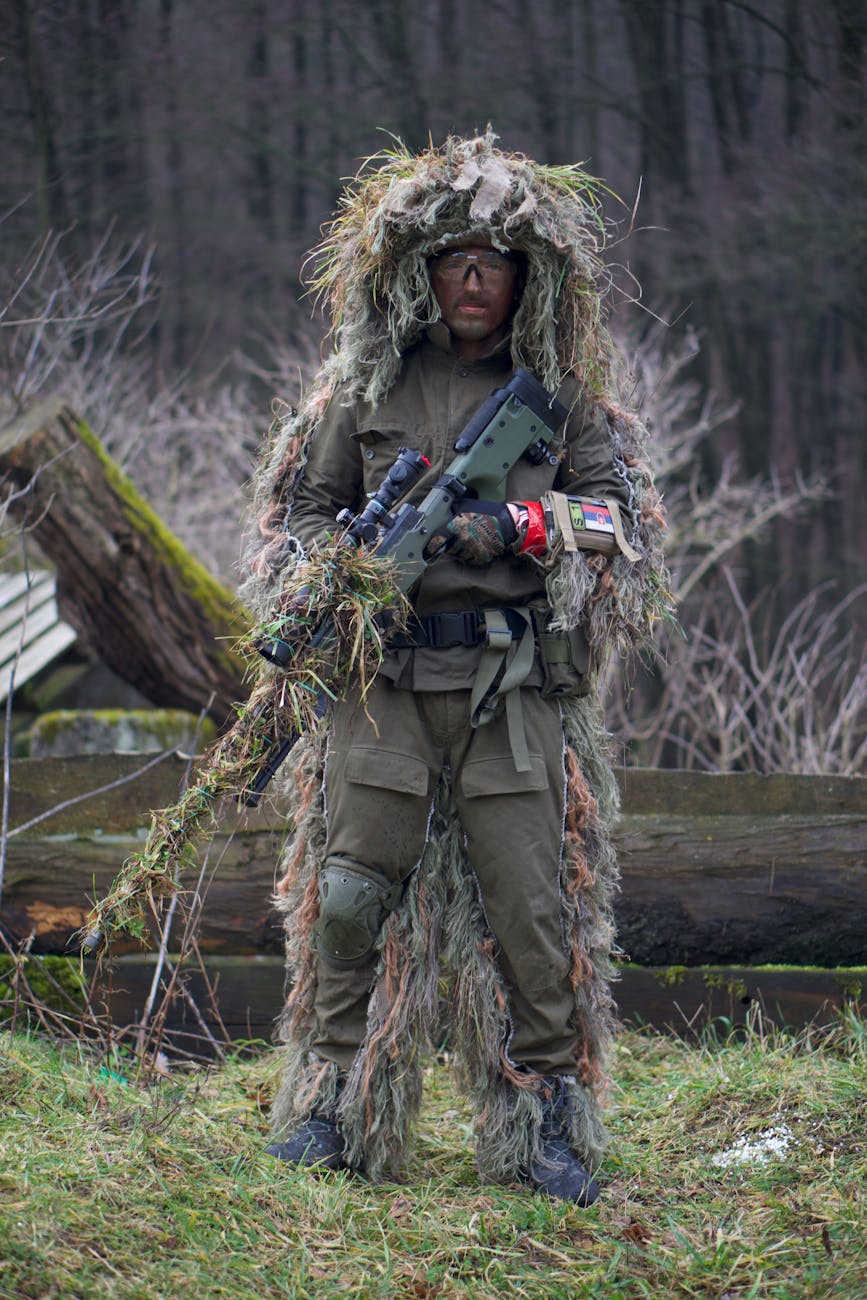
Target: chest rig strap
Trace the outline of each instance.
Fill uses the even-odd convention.
[[[568,638],[564,634],[535,632],[532,611],[527,607],[455,611],[411,617],[404,631],[388,634],[388,645],[394,649],[419,647],[445,649],[460,646],[483,646],[471,696],[471,724],[475,727],[491,722],[504,702],[511,750],[517,771],[530,771],[530,763],[522,713],[520,689],[532,670],[537,645],[542,658],[553,663],[567,662],[570,654]]]
[[[523,719],[520,689],[532,670],[535,652],[534,626],[530,610],[526,607],[513,607],[504,609],[484,609],[486,636],[470,699],[471,725],[475,727],[489,722],[496,716],[500,703],[504,700],[510,745],[517,772],[527,772],[531,768]]]

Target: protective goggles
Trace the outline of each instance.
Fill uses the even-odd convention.
[[[482,253],[475,253],[457,249],[444,251],[431,258],[429,265],[432,271],[443,281],[462,283],[472,266],[482,278],[505,279],[514,275],[517,264],[513,256],[492,249]]]

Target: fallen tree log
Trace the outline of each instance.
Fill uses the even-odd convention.
[[[620,773],[624,815],[615,835],[624,883],[616,905],[620,943],[632,962],[648,966],[752,965],[774,963],[830,967],[867,965],[867,782],[864,778],[730,775],[629,769]],[[181,757],[170,757],[124,785],[67,806],[26,830],[15,831],[49,809],[145,767],[142,755],[97,755],[68,758],[16,760],[13,764],[10,827],[0,923],[19,940],[33,936],[33,951],[63,952],[70,933],[84,921],[90,898],[104,894],[125,856],[142,846],[150,808],[172,804],[187,766]],[[222,811],[218,834],[210,850],[209,890],[202,917],[201,948],[212,954],[278,954],[283,944],[279,923],[270,905],[275,864],[285,820],[274,798],[253,814],[238,815],[231,804]]]
[[[272,1041],[286,998],[285,965],[281,955],[208,955],[204,971],[192,957],[182,964],[174,954],[162,965],[154,952],[120,955],[99,968],[85,966],[91,1015],[84,1017],[79,1031],[86,1037],[94,1028],[92,1016],[108,1019],[118,1040],[134,1037],[150,998],[158,965],[157,1019],[170,1033],[163,1043],[167,1050],[210,1056],[214,1039]],[[696,1037],[712,1022],[721,1018],[725,1029],[749,1023],[791,1027],[833,1024],[847,1006],[863,1015],[867,990],[867,967],[713,966],[651,968],[626,963],[619,966],[614,990],[621,1020]],[[25,966],[28,979],[41,979],[49,1000],[52,996],[46,974],[74,997],[61,1003],[71,1029],[76,1023],[75,1004],[83,1011],[79,960],[74,957],[33,957]],[[0,1028],[6,1028],[17,1012],[8,984],[15,960],[0,950]],[[443,1017],[439,1040],[447,1043],[448,1019]],[[17,1005],[18,1024],[27,1023],[27,1010]],[[173,998],[166,1004],[167,987],[177,975]]]
[[[243,663],[231,648],[233,639],[249,628],[250,620],[235,597],[206,571],[157,517],[84,423],[60,401],[45,401],[0,433],[0,474],[21,494],[9,505],[10,512],[34,537],[56,568],[59,612],[107,666],[157,706],[200,712],[214,695],[209,712],[219,726],[227,720],[232,704],[246,695]]]
[[[867,963],[867,779],[856,777],[733,774],[717,775],[675,771],[626,769],[620,774],[624,815],[617,841],[624,888],[618,904],[619,942],[631,959],[643,964],[778,963],[830,966]]]
[[[842,1006],[862,1005],[867,989],[867,968],[761,967],[713,966],[651,968],[626,964],[619,969],[615,990],[620,1018],[640,1025],[647,1024],[682,1035],[698,1032],[719,1016],[732,1025],[743,1025],[757,1009],[776,1025],[800,1026],[809,1023],[832,1023]],[[232,1039],[272,1041],[285,998],[285,972],[282,957],[257,955],[237,956],[218,955],[207,958],[208,984],[191,962],[184,977],[207,1026],[219,1038],[221,1023]],[[151,986],[156,961],[155,954],[129,954],[114,962],[102,994],[117,1029],[138,1023]],[[202,1047],[201,1028],[184,999],[178,998],[168,1015],[167,1028],[190,1034],[190,1046]],[[219,1023],[213,1013],[208,986],[218,988]]]

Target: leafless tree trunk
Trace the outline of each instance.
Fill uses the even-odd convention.
[[[186,335],[189,316],[187,262],[189,235],[187,228],[183,145],[178,100],[178,73],[176,61],[173,28],[175,13],[175,0],[160,0],[160,25],[159,29],[160,57],[163,69],[166,123],[165,149],[170,227],[168,262],[170,270],[170,323],[169,336],[162,347],[168,368],[175,368],[182,364],[186,349]]]
[[[682,0],[621,0],[620,5],[634,72],[637,80],[641,119],[642,162],[641,171],[656,192],[664,186],[681,195],[688,193],[691,187],[685,101],[684,36],[684,16]]]
[[[55,116],[51,100],[50,82],[44,67],[42,54],[34,24],[32,0],[12,0],[19,56],[21,60],[28,97],[28,114],[35,150],[37,187],[36,191],[39,228],[43,233],[67,224],[68,216],[55,130]]]

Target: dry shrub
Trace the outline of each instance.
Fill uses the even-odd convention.
[[[607,666],[605,680],[609,724],[631,763],[724,771],[859,774],[863,767],[867,729],[867,662],[857,628],[864,615],[865,587],[841,594],[830,582],[813,589],[787,611],[767,592],[747,604],[735,573],[744,542],[756,540],[774,520],[798,516],[832,494],[822,479],[781,481],[773,472],[763,479],[740,480],[734,458],[724,458],[716,480],[708,484],[701,468],[701,451],[737,413],[737,406],[723,407],[683,373],[698,354],[698,339],[689,332],[674,352],[664,329],[657,324],[641,338],[624,340],[632,361],[633,398],[653,428],[658,479],[668,512],[667,555],[679,608],[679,627],[662,626],[651,663]]]
[[[719,587],[707,592],[693,613],[684,638],[668,637],[667,658],[657,666],[658,696],[638,709],[623,677],[613,682],[609,698],[610,723],[644,764],[718,772],[733,772],[861,775],[867,756],[867,649],[848,617],[857,605],[864,609],[867,586],[857,588],[828,608],[826,601],[831,583],[812,590],[787,613],[775,631],[771,603],[766,596],[746,605],[730,567],[723,566]]]
[[[254,341],[259,359],[239,355],[201,372],[166,376],[155,372],[150,337],[159,320],[159,292],[152,273],[153,250],[143,240],[121,247],[110,230],[85,258],[67,251],[68,235],[52,234],[35,246],[23,267],[0,269],[0,425],[4,425],[41,398],[58,395],[78,412],[148,501],[201,562],[228,586],[236,583],[241,530],[246,506],[246,485],[270,419],[268,402],[273,394],[277,404],[291,400],[318,364],[318,343],[299,315],[290,339],[268,335]]]

